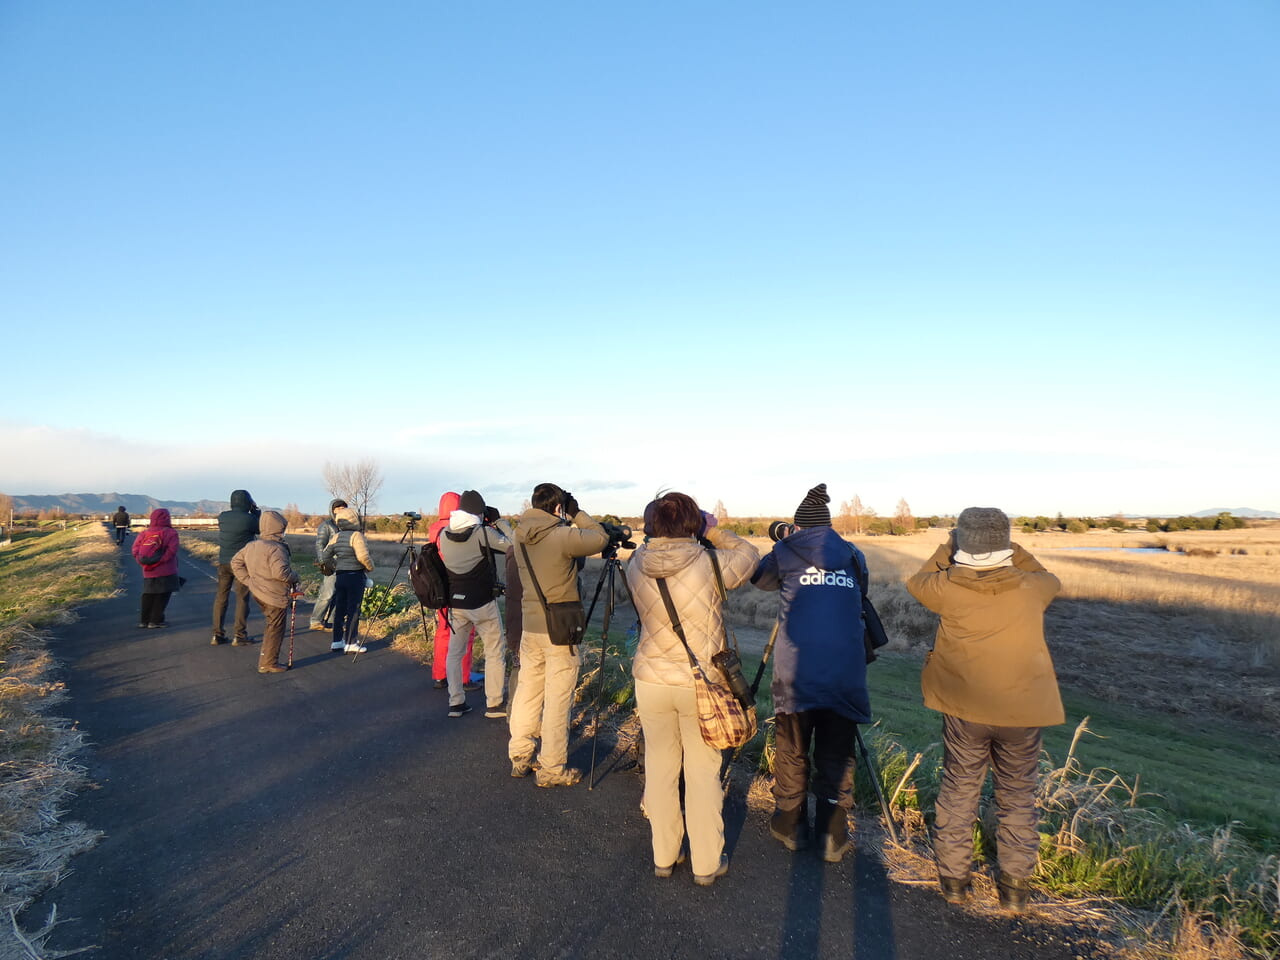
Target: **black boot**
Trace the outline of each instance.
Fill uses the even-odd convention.
[[[999,879],[997,885],[1001,907],[1014,913],[1022,913],[1026,911],[1031,887],[1026,878],[1007,877],[1002,875]]]
[[[775,810],[770,822],[770,834],[792,852],[806,848],[809,842],[809,830],[806,807],[802,804],[793,810]]]
[[[834,804],[819,801],[815,830],[822,858],[826,863],[839,863],[852,844],[849,836],[846,810]]]
[[[940,888],[943,896],[948,903],[959,904],[967,901],[971,884],[970,878],[966,877],[961,879],[946,877],[939,875]]]

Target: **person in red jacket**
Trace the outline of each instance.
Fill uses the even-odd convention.
[[[447,609],[436,610],[436,626],[433,647],[432,675],[435,689],[444,689],[448,686],[447,673],[447,662],[451,634]],[[452,512],[460,508],[460,494],[450,491],[440,497],[437,519],[428,527],[428,540],[438,546],[441,535],[448,527]],[[473,677],[471,673],[474,629],[466,639],[466,649],[462,662],[462,680],[464,689],[478,689],[475,685],[483,677]]]
[[[151,513],[149,526],[136,538],[132,547],[132,555],[142,567],[144,582],[141,598],[139,628],[160,628],[166,626],[165,611],[172,593],[180,587],[180,579],[177,574],[179,539],[171,524],[170,512],[164,508],[157,508]]]

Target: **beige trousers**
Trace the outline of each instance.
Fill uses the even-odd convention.
[[[485,691],[487,707],[497,707],[504,701],[504,691],[506,642],[504,629],[495,600],[481,607],[468,610],[450,608],[449,617],[451,637],[463,638],[469,636],[472,626],[483,642],[485,655]],[[462,641],[450,644],[446,665],[450,706],[462,704],[465,700],[462,663],[468,644]]]
[[[513,761],[533,758],[540,734],[541,744],[538,760],[544,775],[552,776],[562,772],[567,761],[568,731],[571,708],[580,668],[580,646],[554,646],[547,635],[525,631],[521,638],[519,683],[509,712],[509,756]]]
[[[723,796],[719,780],[721,753],[703,742],[698,721],[694,688],[636,681],[636,700],[645,740],[645,772],[644,805],[651,825],[654,865],[664,867],[675,863],[687,828],[692,872],[696,875],[711,875],[718,869],[724,844],[722,809]],[[685,779],[685,803],[682,817],[679,794],[679,780],[682,767]]]

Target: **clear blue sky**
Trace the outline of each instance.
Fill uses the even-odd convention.
[[[226,2],[215,4],[10,0],[0,4],[0,320],[4,331],[0,490],[16,494],[120,491],[174,499],[219,498],[245,486],[263,503],[323,508],[322,465],[373,456],[385,473],[381,510],[432,509],[441,489],[475,487],[511,511],[544,479],[572,488],[588,511],[636,513],[658,488],[682,489],[737,514],[790,512],[813,482],[889,514],[901,496],[921,515],[989,503],[1015,513],[1187,512],[1215,506],[1280,509],[1280,370],[1280,7],[1270,1],[1097,3],[428,3]]]

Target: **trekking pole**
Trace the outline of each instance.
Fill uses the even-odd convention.
[[[291,668],[293,662],[294,644],[296,621],[296,614],[297,598],[292,596],[291,601],[290,631],[288,657],[288,666]]]
[[[883,791],[878,770],[872,758],[859,728],[855,726],[855,753],[860,751],[869,777],[872,782],[891,840],[895,843],[899,843],[895,823]]]

